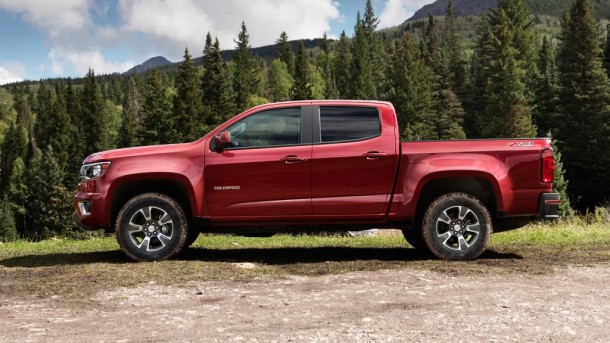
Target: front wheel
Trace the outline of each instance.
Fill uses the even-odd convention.
[[[419,226],[415,226],[411,227],[405,228],[402,231],[404,237],[409,244],[415,249],[422,252],[428,252],[428,249],[423,239],[421,229]]]
[[[120,210],[116,221],[116,234],[117,240],[123,252],[132,259],[138,261],[155,261],[168,259],[179,253],[186,243],[188,232],[188,226],[185,214],[180,205],[173,199],[165,195],[156,193],[146,193],[137,196],[128,201]]]
[[[422,226],[422,233],[425,244],[434,255],[445,260],[474,260],[484,252],[489,241],[492,231],[492,222],[491,217],[487,209],[476,197],[463,193],[449,193],[438,198],[431,203],[424,215]]]

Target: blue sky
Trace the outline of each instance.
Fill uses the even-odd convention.
[[[208,31],[219,38],[222,49],[232,49],[242,19],[246,23],[250,36],[251,46],[271,45],[282,31],[286,31],[290,39],[315,38],[326,32],[332,37],[338,37],[343,29],[351,36],[357,11],[363,11],[366,0],[112,0],[0,0],[0,84],[26,79],[33,80],[63,76],[83,76],[90,66],[98,74],[102,73],[123,72],[151,57],[161,55],[173,61],[180,61],[184,48],[188,47],[193,56],[200,56],[205,36]],[[380,28],[398,25],[411,16],[415,10],[434,0],[373,0],[373,5],[380,22]]]

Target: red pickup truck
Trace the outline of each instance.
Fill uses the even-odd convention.
[[[86,158],[80,171],[82,180],[75,198],[75,219],[81,226],[92,229],[113,227],[122,250],[131,258],[140,261],[170,259],[195,240],[201,231],[266,236],[279,232],[330,230],[354,230],[385,227],[400,228],[411,245],[446,260],[468,260],[477,258],[485,249],[492,232],[517,228],[536,218],[556,219],[560,196],[552,191],[554,161],[550,139],[507,139],[487,140],[400,142],[397,119],[392,103],[373,101],[337,101],[333,100],[274,103],[256,107],[239,114],[200,139],[191,143],[131,148],[95,153]]]

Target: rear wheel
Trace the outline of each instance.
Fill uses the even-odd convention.
[[[422,234],[425,244],[432,253],[439,258],[447,260],[471,260],[476,258],[484,252],[489,241],[492,231],[492,222],[491,217],[487,209],[476,197],[463,193],[449,193],[438,198],[431,203],[424,215],[422,226]]]
[[[166,195],[155,193],[146,193],[137,196],[128,201],[119,212],[115,226],[117,240],[123,252],[132,259],[138,261],[155,261],[168,259],[178,254],[185,244],[188,236],[188,227],[186,217],[183,210],[177,202]]]

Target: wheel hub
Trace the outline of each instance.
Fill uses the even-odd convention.
[[[458,205],[456,206],[451,206],[442,211],[437,218],[436,225],[436,240],[446,248],[453,250],[459,250],[466,251],[478,240],[480,232],[480,221],[474,211],[465,206]]]
[[[134,213],[131,218],[128,224],[129,228],[129,236],[132,243],[136,248],[145,251],[157,251],[165,248],[172,239],[174,235],[173,222],[167,211],[159,207],[153,206],[145,206]]]

